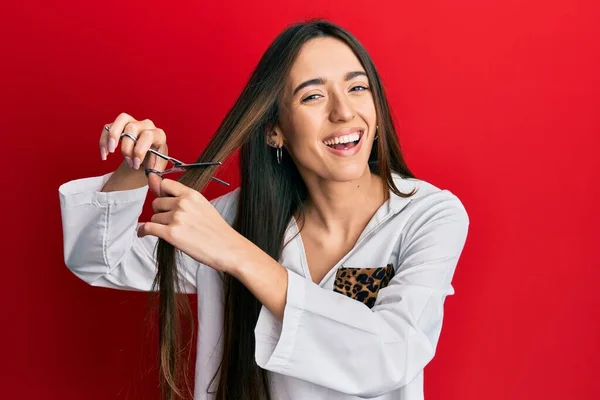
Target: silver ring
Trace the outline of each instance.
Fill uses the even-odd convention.
[[[104,128],[104,130],[109,131],[110,130],[110,126],[109,125],[105,125]]]
[[[134,141],[135,142],[137,142],[137,138],[132,135],[128,133],[124,133],[120,135],[120,138],[127,137]]]

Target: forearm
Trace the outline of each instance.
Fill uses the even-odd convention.
[[[122,162],[118,168],[109,179],[101,190],[103,192],[122,191],[136,189],[144,186],[148,184],[148,181],[143,169],[135,170],[127,166],[126,162]]]
[[[238,252],[237,261],[231,262],[231,267],[226,270],[235,277],[251,291],[261,304],[263,304],[275,317],[281,321],[283,317],[286,301],[288,276],[285,268],[263,251],[252,243],[248,242],[243,252]]]

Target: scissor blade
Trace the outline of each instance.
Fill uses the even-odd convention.
[[[226,186],[230,186],[230,184],[226,182],[215,177],[211,177],[211,179]]]
[[[163,154],[153,149],[149,149],[148,151],[163,159],[171,162],[174,164],[178,165],[183,164],[180,160],[174,158]]]
[[[203,162],[201,163],[176,163],[176,167],[187,168],[201,167],[210,166],[220,165],[223,163],[221,162]]]

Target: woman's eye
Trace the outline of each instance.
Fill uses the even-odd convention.
[[[351,91],[364,91],[369,89],[368,87],[360,85],[356,86],[355,85],[352,89],[351,87]],[[355,89],[359,89],[360,90],[355,90]]]
[[[301,101],[304,102],[315,100],[321,95],[318,94],[315,94],[308,96],[302,99]]]

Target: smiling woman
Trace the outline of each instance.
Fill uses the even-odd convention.
[[[367,165],[377,128],[377,112],[369,77],[365,68],[351,47],[335,37],[325,36],[312,39],[304,44],[288,73],[287,80],[278,104],[279,119],[270,138],[280,146],[284,146],[287,150],[308,186],[312,195],[321,181],[347,181],[359,178],[369,180]],[[380,93],[381,89],[376,81],[375,94]],[[373,74],[373,80],[377,81],[377,77]],[[358,49],[362,48],[356,43]]]
[[[266,51],[242,93],[197,162],[221,162],[239,148],[240,152],[241,186],[209,202],[200,193],[211,178],[214,167],[187,170],[177,182],[143,170],[163,170],[164,164],[150,149],[166,153],[166,134],[151,121],[121,114],[100,135],[101,158],[115,152],[119,137],[125,132],[137,139],[120,142],[125,160],[116,172],[64,183],[60,189],[66,266],[92,286],[161,292],[159,316],[161,384],[163,399],[185,398],[179,330],[180,293],[197,293],[199,326],[194,399],[347,399],[366,398],[423,400],[423,369],[434,355],[441,329],[444,301],[454,291],[451,282],[467,236],[469,218],[460,200],[451,192],[416,178],[405,164],[378,73],[365,49],[349,32],[325,20],[292,25],[280,34]],[[151,220],[140,224],[138,220],[148,188],[157,194]]]

